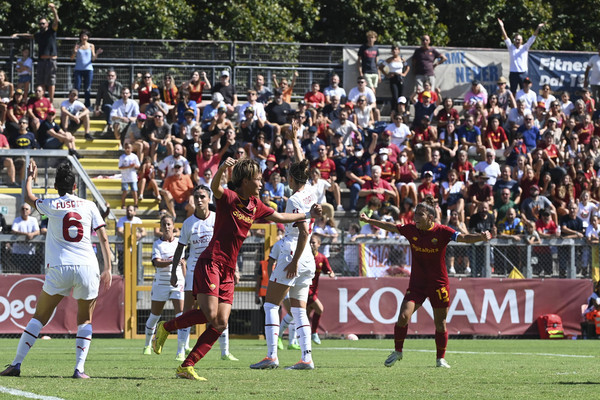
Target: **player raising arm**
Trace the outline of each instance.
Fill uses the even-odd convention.
[[[100,283],[107,289],[111,286],[112,278],[110,268],[110,250],[104,222],[96,205],[92,202],[73,195],[77,187],[75,181],[76,177],[68,163],[59,164],[56,172],[55,187],[59,194],[59,198],[41,200],[34,195],[32,189],[33,177],[37,175],[37,167],[33,161],[29,164],[26,185],[26,202],[49,218],[45,247],[45,256],[46,274],[45,281],[38,299],[34,315],[27,325],[18,344],[16,357],[8,368],[0,373],[3,376],[19,376],[21,363],[39,336],[41,330],[47,323],[61,300],[73,290],[72,295],[77,301],[78,307],[77,313],[76,362],[73,378],[90,378],[84,372],[84,365],[90,346],[92,334],[92,315],[96,304]],[[92,246],[91,237],[92,228],[97,232],[103,257],[103,271],[99,270],[97,259]]]
[[[158,355],[162,352],[162,347],[170,331],[208,322],[209,325],[181,366],[177,367],[176,376],[186,379],[206,380],[197,375],[194,366],[209,350],[227,326],[233,300],[234,286],[234,276],[238,253],[254,220],[264,218],[272,222],[287,223],[298,222],[321,214],[321,206],[313,204],[309,213],[278,213],[260,201],[258,197],[262,184],[262,176],[260,167],[256,161],[248,159],[235,160],[228,158],[219,168],[213,179],[211,186],[217,205],[214,234],[210,242],[199,258],[194,271],[193,294],[196,295],[200,310],[191,310],[179,317],[164,323],[159,323],[153,348]],[[224,173],[229,167],[233,167],[231,184],[234,190],[224,188],[219,184]]]
[[[391,232],[403,235],[410,242],[412,258],[412,267],[409,285],[402,303],[398,320],[394,328],[394,335],[395,349],[387,358],[384,365],[390,367],[398,360],[402,360],[402,350],[408,329],[408,323],[412,315],[428,297],[433,308],[435,329],[435,341],[437,350],[436,359],[436,367],[450,367],[444,358],[448,340],[446,321],[450,299],[448,278],[445,257],[447,244],[451,241],[470,243],[490,240],[492,235],[488,231],[476,234],[463,234],[448,227],[434,222],[436,214],[435,200],[429,195],[425,200],[416,206],[413,223],[402,225],[372,219],[361,213],[360,220]]]

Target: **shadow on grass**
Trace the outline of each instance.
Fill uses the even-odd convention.
[[[559,382],[556,384],[563,385],[600,385],[600,382],[584,381],[586,382]]]

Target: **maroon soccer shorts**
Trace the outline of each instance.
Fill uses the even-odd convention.
[[[204,259],[199,259],[194,271],[193,288],[193,294],[205,294],[218,297],[219,301],[223,303],[232,304],[234,295],[234,276],[235,270],[231,268],[226,267],[220,263],[209,259]]]
[[[450,299],[449,292],[449,285],[444,285],[446,286],[432,287],[421,289],[415,289],[409,287],[404,298],[405,301],[412,301],[416,304],[421,305],[428,297],[433,308],[448,308]]]

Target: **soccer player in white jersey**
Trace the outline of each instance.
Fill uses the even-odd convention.
[[[279,350],[283,350],[284,348],[283,342],[281,338],[283,335],[286,329],[288,329],[288,350],[300,350],[300,347],[297,343],[295,326],[291,312],[290,300],[288,291],[283,301],[283,305],[288,312],[282,319],[279,330],[278,338],[277,342],[278,342],[277,346]],[[281,245],[284,239],[282,238],[275,243],[270,250],[268,264],[268,269],[269,277],[273,270],[279,256],[281,249]]]
[[[185,276],[184,295],[184,302],[183,313],[189,312],[193,313],[198,311],[196,301],[192,293],[194,272],[195,266],[201,253],[205,250],[213,235],[215,220],[215,213],[210,211],[209,207],[211,192],[207,186],[199,185],[194,188],[193,196],[195,208],[194,214],[185,220],[182,227],[178,245],[173,258],[174,263],[179,261],[183,254],[185,247],[189,245],[189,254],[187,260],[187,268]],[[219,338],[219,342],[221,350],[221,359],[229,361],[240,361],[229,352],[229,341],[228,328],[226,328]],[[174,267],[171,273],[171,285],[176,286],[182,282]],[[190,331],[190,327],[179,330],[184,332],[184,349],[188,349]],[[236,268],[235,279],[235,285],[239,280],[239,273]]]
[[[314,369],[311,351],[311,331],[306,309],[309,287],[315,274],[315,262],[309,244],[311,225],[309,208],[317,201],[317,196],[312,186],[305,185],[310,176],[308,160],[305,159],[291,165],[288,176],[288,182],[294,193],[287,202],[285,212],[305,214],[306,219],[295,223],[287,224],[284,237],[276,267],[271,274],[264,305],[265,313],[265,334],[267,342],[267,357],[249,367],[253,369],[268,369],[277,368],[279,364],[277,356],[279,321],[279,306],[289,290],[292,315],[296,323],[298,338],[302,353],[302,359],[294,365],[285,369]]]
[[[174,235],[174,224],[173,217],[167,214],[160,219],[161,237],[154,242],[152,252],[152,262],[156,269],[151,292],[151,312],[146,323],[145,333],[146,337],[143,354],[148,355],[152,354],[151,342],[162,311],[167,300],[172,300],[173,305],[176,316],[181,315],[183,310],[184,296],[183,288],[184,268],[178,259],[175,264],[174,256],[178,243]],[[181,329],[178,333],[178,349],[176,360],[181,361],[185,359],[184,347],[185,343],[185,336]],[[179,279],[180,284],[175,286],[170,285],[171,273],[172,268]]]
[[[77,313],[76,362],[73,378],[80,379],[90,378],[84,372],[84,365],[90,347],[92,334],[92,315],[95,307],[100,285],[108,290],[112,281],[110,266],[110,250],[104,222],[96,205],[92,202],[72,195],[76,189],[75,176],[67,162],[59,165],[56,171],[55,188],[59,194],[59,198],[41,200],[34,196],[32,189],[32,181],[37,172],[36,163],[30,162],[26,184],[26,202],[49,218],[45,247],[46,278],[41,292],[38,298],[34,315],[27,325],[18,344],[16,356],[10,366],[0,373],[1,376],[20,376],[20,368],[21,364],[61,300],[73,290],[72,295],[77,301],[78,307]],[[104,263],[101,272],[90,240],[93,228],[99,237]]]

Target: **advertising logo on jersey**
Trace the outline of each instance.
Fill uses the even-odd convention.
[[[8,287],[7,292],[0,292],[0,331],[18,331],[24,329],[34,314],[37,301],[37,297],[41,290],[44,280],[37,277],[25,277],[18,280]],[[48,322],[52,320],[54,313]]]

